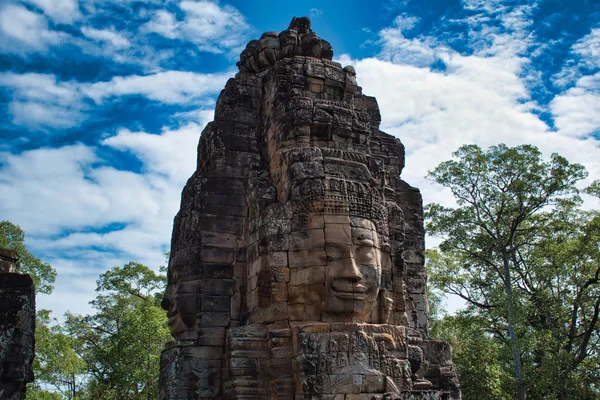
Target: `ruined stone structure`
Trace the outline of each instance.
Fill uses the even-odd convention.
[[[35,352],[34,347],[35,317],[35,288],[32,280],[29,275],[17,273],[19,266],[17,253],[13,250],[0,249],[0,400],[21,400],[25,398],[26,383],[33,381],[32,364]]]
[[[161,362],[161,399],[324,399],[347,400],[395,398],[422,400],[461,398],[448,344],[428,338],[421,193],[400,179],[404,163],[404,149],[399,140],[379,130],[380,114],[375,98],[363,95],[353,68],[332,61],[332,46],[312,32],[308,18],[294,18],[288,29],[280,33],[269,32],[246,46],[238,63],[239,73],[228,81],[217,102],[214,122],[208,123],[199,140],[197,169],[183,190],[181,208],[175,219],[168,275],[169,282],[163,302],[175,340],[166,345]]]

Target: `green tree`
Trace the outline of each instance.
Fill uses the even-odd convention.
[[[49,391],[43,389],[39,386],[34,384],[28,387],[26,394],[26,400],[62,400],[65,398],[58,393]]]
[[[97,283],[98,296],[91,303],[97,313],[84,316],[68,315],[66,325],[71,335],[77,339],[82,358],[86,361],[88,377],[85,397],[92,399],[116,399],[121,400],[154,399],[158,397],[158,384],[160,352],[170,335],[164,311],[160,307],[160,298],[166,282],[165,276],[157,274],[142,264],[131,262],[122,267],[116,267],[101,275]]]
[[[80,390],[79,386],[85,369],[85,364],[75,351],[75,343],[73,338],[68,335],[55,319],[51,319],[49,310],[41,310],[37,313],[35,334],[36,344],[36,355],[33,366],[35,375],[35,382],[28,388],[27,399],[42,400],[62,399],[66,398],[70,400],[77,399]]]
[[[431,337],[449,342],[453,350],[452,358],[459,377],[463,399],[484,399],[507,400],[513,398],[511,388],[515,385],[510,372],[506,373],[506,364],[502,348],[494,338],[494,334],[487,329],[488,325],[486,319],[479,316],[472,309],[461,310],[454,315],[446,314],[444,301],[445,297],[438,287],[432,286],[432,280],[428,279],[429,323],[429,333]],[[440,269],[440,263],[447,262],[439,251],[426,249],[427,270],[436,271]]]
[[[6,248],[18,251],[21,269],[20,272],[29,274],[33,279],[37,292],[47,294],[52,292],[54,283],[56,278],[56,272],[49,263],[44,263],[39,259],[31,254],[28,250],[25,244],[25,235],[23,231],[19,226],[7,221],[0,221],[0,248]]]
[[[506,374],[502,348],[486,329],[487,320],[473,315],[467,312],[444,316],[430,333],[437,339],[448,341],[453,347],[453,361],[456,367],[460,382],[462,395],[464,400],[479,399],[509,400],[513,398],[510,387],[514,385],[514,380],[510,374]]]
[[[432,282],[444,291],[458,295],[468,302],[470,314],[485,318],[489,334],[500,343],[510,346],[517,396],[524,400],[527,386],[533,398],[546,398],[543,393],[560,398],[588,398],[582,385],[575,385],[583,397],[573,397],[575,387],[568,386],[581,377],[577,370],[587,358],[597,355],[598,279],[597,236],[589,215],[583,215],[575,183],[587,176],[584,168],[555,154],[546,163],[537,148],[527,145],[510,148],[503,144],[489,148],[486,152],[474,145],[463,146],[453,155],[459,159],[446,161],[428,174],[434,182],[450,188],[459,206],[452,208],[430,203],[426,208],[427,229],[430,234],[441,237],[440,254],[430,271]],[[548,354],[549,344],[555,344],[556,353]],[[569,232],[560,229],[569,224]],[[577,242],[566,245],[571,238]],[[528,376],[536,379],[523,380]]]

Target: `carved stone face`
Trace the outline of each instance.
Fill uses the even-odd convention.
[[[382,262],[382,253],[380,248],[379,237],[374,223],[368,219],[335,215],[324,215],[325,247],[327,259],[324,296],[324,311],[330,315],[336,315],[335,319],[351,321],[367,321],[372,310],[376,303],[381,280]]]
[[[198,281],[181,281],[178,273],[178,269],[175,267],[170,269],[171,271],[170,281],[167,287],[160,306],[167,311],[168,324],[170,327],[172,335],[180,339],[186,339],[185,333],[191,331],[194,327],[196,319],[196,309],[198,288],[196,282]]]

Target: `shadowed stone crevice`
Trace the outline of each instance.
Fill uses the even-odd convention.
[[[161,399],[333,399],[337,400],[406,399],[461,399],[449,344],[427,337],[427,304],[422,199],[419,191],[400,179],[405,162],[403,143],[380,130],[381,115],[375,98],[363,94],[353,67],[333,62],[331,45],[311,31],[309,18],[294,18],[288,29],[280,33],[269,32],[247,45],[238,62],[239,73],[228,81],[217,102],[214,121],[206,126],[199,140],[197,169],[183,189],[180,212],[175,216],[167,288],[163,302],[175,340],[166,346],[161,359]]]

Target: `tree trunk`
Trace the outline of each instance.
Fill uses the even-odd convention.
[[[514,324],[515,314],[511,282],[511,278],[509,262],[505,255],[504,260],[504,281],[508,313],[508,328],[512,351],[514,366],[514,374],[516,379],[518,400],[526,400],[526,393],[522,373],[521,359],[517,344],[517,337],[514,328]]]

